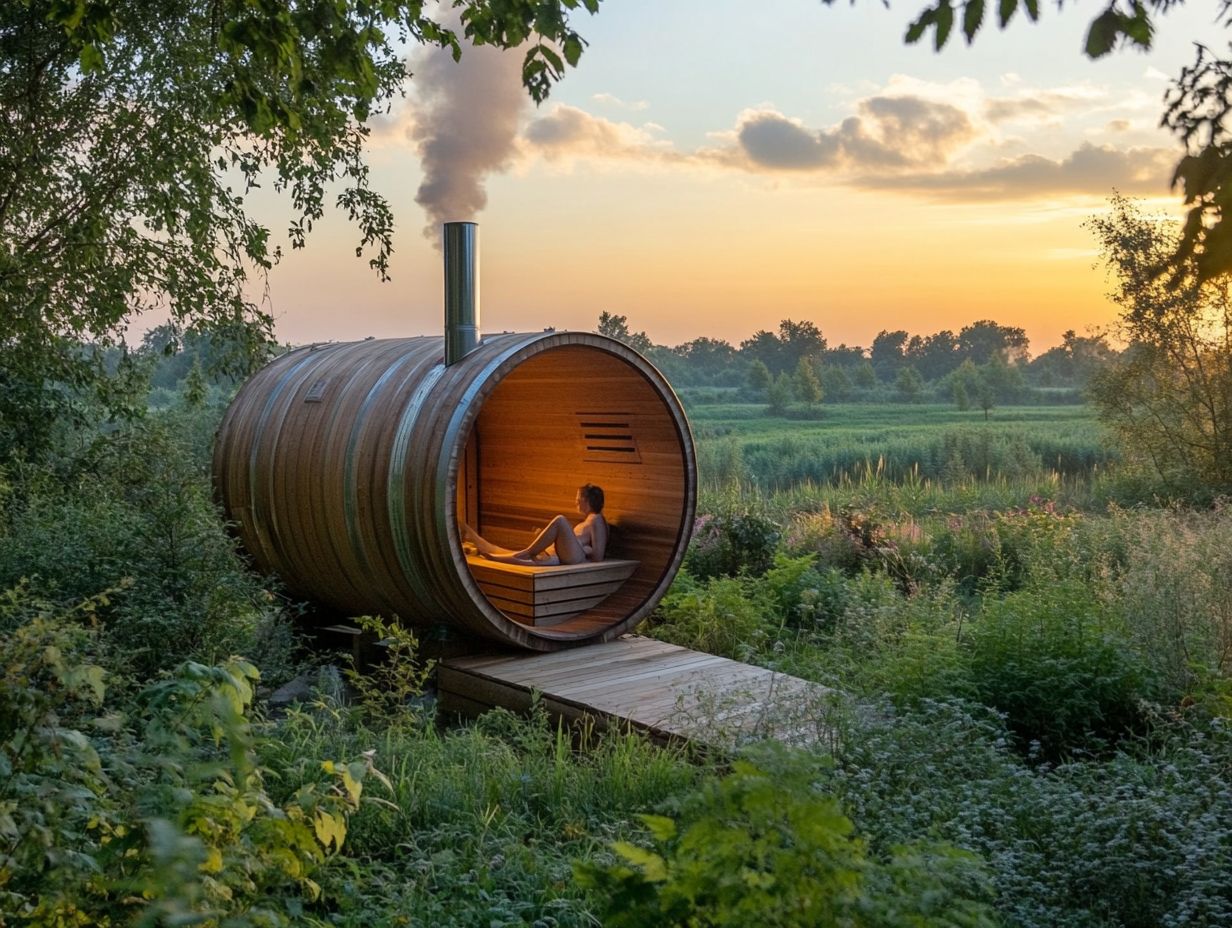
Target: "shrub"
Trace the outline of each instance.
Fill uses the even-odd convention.
[[[767,638],[769,619],[774,611],[772,605],[758,598],[751,588],[753,583],[745,578],[715,577],[698,582],[683,572],[661,601],[648,628],[655,637],[690,648],[736,659],[745,659],[756,652]]]
[[[105,589],[123,587],[99,613],[109,642],[134,672],[146,678],[190,658],[212,663],[243,652],[270,669],[270,683],[294,675],[297,669],[291,651],[297,645],[285,604],[243,565],[212,501],[205,459],[212,414],[208,411],[176,411],[134,423],[97,438],[58,467],[26,471],[8,516],[8,537],[0,549],[0,586],[10,586],[25,578],[43,598],[71,604]]]
[[[1168,700],[1176,704],[1186,697],[1201,699],[1216,695],[1232,675],[1232,514],[1232,509],[1219,507],[1210,512],[1113,510],[1104,522],[1102,535],[1093,540],[1090,558],[1097,566],[1094,582],[1102,598],[1124,617],[1128,632],[1158,670]]]
[[[1142,721],[1141,704],[1155,695],[1151,671],[1145,659],[1134,651],[1114,616],[1078,581],[1063,581],[1013,593],[1000,600],[985,600],[984,608],[968,634],[970,672],[977,699],[1005,714],[1007,723],[1023,748],[1037,742],[1044,756],[1055,760],[1075,751],[1105,746],[1136,730]]]
[[[732,926],[763,925],[773,928],[841,926],[993,925],[988,884],[976,857],[941,846],[912,845],[894,848],[884,860],[872,857],[836,799],[815,792],[804,764],[764,771],[746,762],[737,762],[732,773],[686,800],[680,819],[649,815],[641,817],[653,840],[653,850],[622,841],[612,845],[618,859],[612,864],[582,864],[575,867],[579,881],[601,893],[601,915],[606,926]]]
[[[835,791],[865,831],[875,853],[925,833],[979,855],[987,862],[996,890],[996,910],[1006,928],[1088,928],[1113,925],[1128,928],[1182,928],[1228,924],[1232,918],[1232,885],[1227,878],[1232,842],[1232,731],[1222,720],[1202,727],[1177,722],[1158,732],[1151,752],[1117,753],[1108,760],[1053,766],[1027,762],[1013,749],[999,718],[960,704],[925,701],[912,712],[868,712],[854,719],[842,739],[834,766],[818,766],[819,788]]]
[[[696,520],[691,541],[684,562],[685,569],[700,579],[741,574],[761,575],[770,568],[780,535],[779,527],[765,516],[743,509],[731,509],[717,513],[700,515]]]
[[[0,606],[0,832],[0,909],[31,926],[220,923],[286,925],[320,894],[319,877],[346,839],[348,815],[357,808],[369,764],[312,761],[313,773],[282,805],[273,804],[265,790],[266,770],[256,762],[259,739],[248,718],[257,671],[239,659],[214,667],[189,663],[125,701],[125,680],[113,680],[95,659],[102,651],[94,615],[108,604],[102,596],[67,612],[54,610],[20,590],[6,595]]]

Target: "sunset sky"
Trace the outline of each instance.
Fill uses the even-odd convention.
[[[1086,28],[1099,5],[1043,6],[1040,24],[1016,19],[1005,33],[990,25],[969,48],[957,33],[943,53],[901,42],[920,2],[826,7],[814,0],[606,0],[597,16],[575,21],[590,47],[547,102],[536,110],[518,84],[519,55],[467,51],[462,65],[418,52],[405,104],[374,124],[370,157],[375,185],[391,199],[398,227],[390,282],[382,284],[353,251],[357,236],[340,217],[321,223],[306,250],[289,254],[269,278],[269,299],[280,339],[294,343],[439,333],[442,306],[440,256],[422,230],[440,217],[480,222],[483,330],[593,329],[600,311],[622,314],[659,343],[676,344],[704,334],[736,343],[787,318],[815,321],[830,341],[867,346],[882,328],[928,333],[985,318],[1026,327],[1035,354],[1059,342],[1062,331],[1106,323],[1113,313],[1085,219],[1104,206],[1113,188],[1148,201],[1148,209],[1176,212],[1180,202],[1167,185],[1180,148],[1158,124],[1168,80],[1193,59],[1193,41],[1224,41],[1215,5],[1193,2],[1160,19],[1153,52],[1121,51],[1093,63],[1080,54]],[[286,220],[265,200],[261,216],[279,230]],[[424,149],[450,154],[424,162]]]

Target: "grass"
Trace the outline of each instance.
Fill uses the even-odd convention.
[[[705,490],[735,485],[766,494],[804,492],[819,487],[867,496],[870,492],[900,496],[933,496],[980,487],[979,497],[994,485],[1004,487],[994,501],[1018,504],[1034,495],[1088,494],[1117,458],[1105,442],[1092,412],[1087,407],[1011,407],[997,410],[987,423],[981,414],[935,405],[874,405],[848,404],[821,408],[822,419],[805,421],[767,417],[762,406],[732,405],[697,408],[691,415],[698,450],[700,483]],[[914,509],[927,504],[917,501],[905,506]]]

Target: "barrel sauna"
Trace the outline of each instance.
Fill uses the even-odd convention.
[[[632,629],[664,595],[684,556],[695,511],[696,479],[694,448],[685,414],[669,384],[645,358],[618,341],[590,333],[549,332],[488,336],[449,365],[442,336],[305,346],[280,357],[246,383],[227,411],[217,434],[213,464],[217,498],[258,568],[278,575],[294,593],[349,615],[378,613],[415,626],[449,625],[464,633],[541,651],[612,639]],[[600,485],[606,493],[605,515],[611,527],[607,558],[629,564],[628,579],[608,582],[600,601],[555,623],[535,624],[493,593],[482,566],[463,552],[460,523],[467,522],[492,542],[518,550],[557,512],[576,520],[575,493],[584,482]],[[570,576],[558,576],[540,596],[549,602],[575,596]]]

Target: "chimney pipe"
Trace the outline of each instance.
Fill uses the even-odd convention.
[[[479,288],[478,235],[477,224],[473,222],[445,222],[443,226],[443,248],[445,271],[445,365],[452,365],[477,347],[479,340]]]

